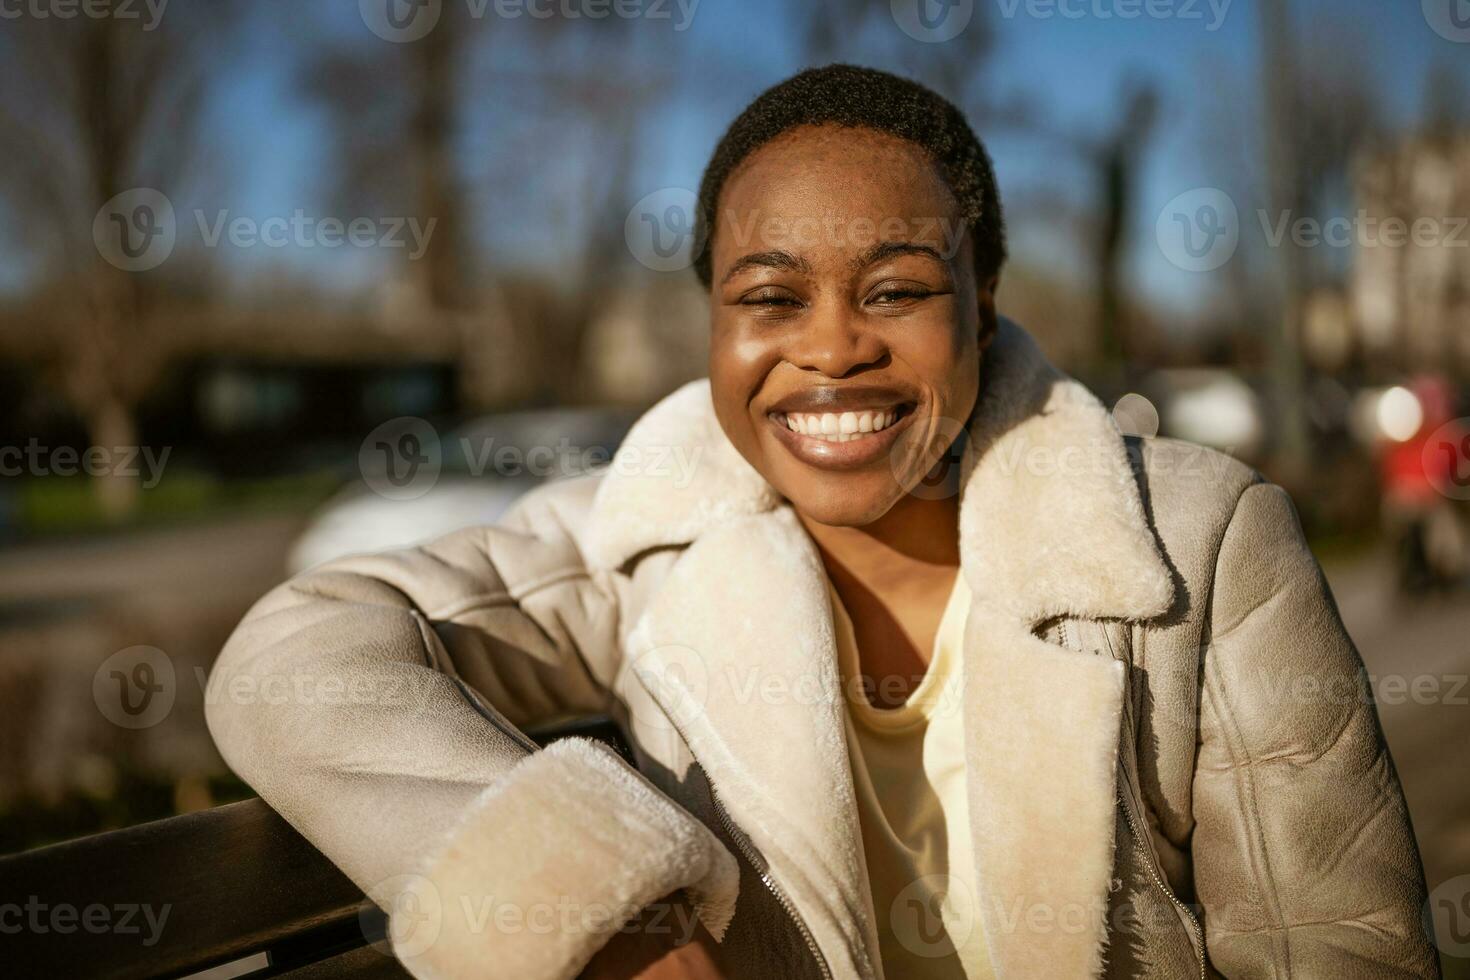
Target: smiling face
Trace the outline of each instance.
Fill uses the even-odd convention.
[[[713,229],[711,381],[716,412],[724,431],[744,457],[805,517],[826,525],[861,526],[880,519],[925,477],[963,429],[977,398],[980,351],[995,328],[994,282],[976,283],[972,241],[941,172],[920,146],[868,129],[806,126],[791,130],[752,153],[724,184]]]

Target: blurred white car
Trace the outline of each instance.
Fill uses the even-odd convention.
[[[561,409],[500,414],[479,418],[438,439],[439,466],[427,488],[406,498],[386,491],[381,472],[364,472],[326,502],[294,544],[288,558],[288,569],[293,574],[345,555],[381,552],[423,543],[462,528],[495,523],[523,493],[549,480],[574,476],[609,461],[637,414],[615,409]],[[373,455],[365,452],[359,469],[366,470]],[[427,428],[427,423],[415,419],[414,424]]]

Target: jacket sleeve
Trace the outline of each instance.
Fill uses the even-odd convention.
[[[1195,827],[1192,844],[1197,894],[1203,908],[1211,964],[1227,978],[1348,977],[1438,977],[1437,960],[1420,922],[1426,886],[1403,795],[1379,723],[1365,669],[1347,634],[1285,492],[1275,486],[1257,483],[1243,492],[1219,550],[1202,678],[1199,752],[1194,785]]]
[[[388,912],[394,951],[415,976],[480,976],[490,961],[507,977],[572,977],[637,910],[682,888],[716,937],[732,913],[739,872],[734,860],[706,828],[605,747],[589,740],[565,740],[539,752],[519,729],[539,720],[604,710],[608,694],[593,665],[607,662],[616,641],[619,584],[587,572],[571,534],[555,516],[457,532],[426,547],[332,562],[274,589],[250,611],[226,645],[211,674],[205,704],[210,731],[229,766]]]

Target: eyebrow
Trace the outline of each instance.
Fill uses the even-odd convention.
[[[935,248],[929,245],[917,242],[901,241],[883,241],[867,249],[852,262],[853,267],[860,269],[877,262],[901,255],[917,255],[930,257],[946,265],[948,260]]]
[[[803,259],[781,249],[746,254],[735,261],[721,281],[723,285],[740,273],[752,268],[760,267],[773,268],[804,273],[811,273],[811,266]]]

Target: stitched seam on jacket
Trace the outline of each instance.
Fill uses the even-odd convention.
[[[521,603],[538,592],[562,583],[581,579],[593,583],[594,576],[584,563],[565,566],[543,575],[516,589],[503,590],[502,595],[519,609]],[[572,658],[595,687],[602,688],[604,706],[614,705],[617,700],[611,684],[604,686],[598,682],[598,674],[584,652],[573,642],[568,645]],[[603,598],[608,598],[615,621],[612,626],[613,647],[618,647],[618,631],[623,611],[618,603],[605,593]],[[524,610],[519,611],[544,635],[550,638],[544,625]],[[486,527],[486,555],[490,552],[488,537],[491,528]],[[471,609],[461,609],[457,615],[462,615]],[[615,649],[615,654],[622,651]]]
[[[421,640],[423,646],[424,665],[443,674],[445,672],[436,664],[435,645],[428,634],[428,620],[423,614],[416,611],[410,612],[419,630]]]
[[[1250,849],[1251,864],[1258,865],[1256,876],[1262,883],[1268,907],[1267,912],[1279,925],[1274,931],[1285,931],[1289,928],[1282,915],[1266,842],[1259,821],[1259,813],[1252,763],[1237,721],[1217,683],[1207,680],[1207,692],[1216,712],[1229,727],[1230,733],[1226,740],[1227,749],[1236,765],[1232,766],[1231,777],[1237,785],[1237,798],[1240,802],[1241,813],[1255,846]],[[1273,943],[1273,965],[1284,967],[1286,976],[1290,977],[1290,958],[1289,941],[1283,947],[1284,958],[1276,956]],[[1238,764],[1243,757],[1245,765]]]
[[[1279,931],[1284,937],[1280,953],[1272,942],[1272,970],[1282,969],[1286,977],[1290,977],[1290,952],[1289,931],[1284,920],[1264,836],[1261,829],[1251,759],[1238,723],[1223,692],[1223,685],[1207,661],[1200,664],[1201,689],[1224,722],[1228,722],[1233,736],[1225,739],[1226,750],[1230,757],[1232,778],[1237,785],[1237,797],[1242,817],[1255,840],[1250,855],[1256,878],[1261,882],[1267,902],[1267,913],[1281,925],[1271,931],[1273,936]],[[1214,630],[1214,602],[1220,576],[1220,558],[1245,496],[1253,489],[1267,484],[1259,476],[1241,489],[1217,543],[1212,563],[1213,573],[1205,606],[1209,638],[1208,648],[1212,650],[1217,639]],[[1197,725],[1203,721],[1204,701],[1202,697]]]
[[[450,604],[425,612],[431,619],[446,620],[482,609],[515,604],[537,592],[561,583],[577,579],[590,579],[591,575],[586,569],[576,566],[569,566],[538,577],[515,590],[503,588],[495,591],[463,597]]]
[[[1394,936],[1394,932],[1377,927],[1363,915],[1358,915],[1304,922],[1295,922],[1285,925],[1264,925],[1249,929],[1239,930],[1222,930],[1225,935],[1231,937],[1239,937],[1257,935],[1264,933],[1287,932],[1304,929],[1315,929],[1345,925],[1355,925],[1384,936]]]
[[[538,747],[522,732],[509,722],[500,711],[475,692],[458,675],[451,675],[438,664],[438,658],[434,651],[438,648],[437,636],[429,636],[432,628],[427,617],[415,612],[414,618],[418,624],[425,655],[426,664],[450,682],[468,705],[500,732],[522,748],[530,752],[536,751]]]

